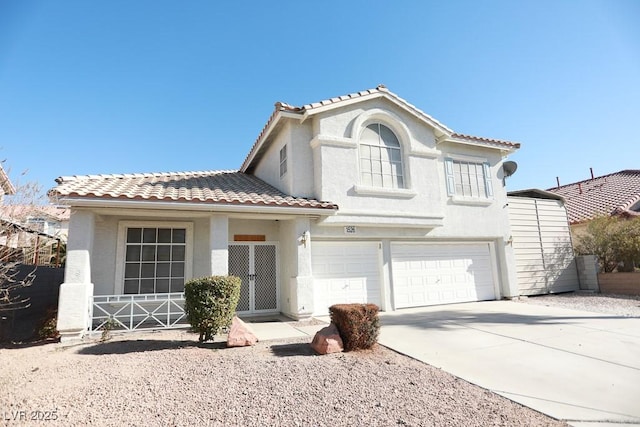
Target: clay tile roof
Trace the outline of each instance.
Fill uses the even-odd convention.
[[[577,223],[590,220],[600,215],[626,215],[635,216],[640,215],[640,170],[624,170],[619,172],[549,189],[548,191],[565,197],[568,216],[570,223]]]
[[[235,171],[200,171],[193,172],[144,173],[128,174],[93,175],[62,177],[56,179],[58,186],[51,190],[49,194],[53,198],[119,199],[126,200],[154,200],[174,202],[192,202],[218,204],[252,205],[329,209],[337,209],[336,204],[287,195],[254,176]]]
[[[302,115],[308,113],[312,113],[320,108],[334,105],[338,106],[345,101],[355,100],[370,96],[383,96],[388,98],[401,105],[409,111],[426,121],[445,134],[450,135],[455,140],[466,142],[473,142],[492,146],[498,148],[516,149],[520,147],[519,143],[496,139],[486,138],[460,134],[456,133],[445,125],[407,101],[389,90],[386,86],[381,84],[375,88],[327,99],[312,103],[306,104],[300,107],[291,105],[283,102],[276,102],[274,110],[259,134],[243,163],[241,170],[246,171],[254,154],[258,151],[270,127],[274,122],[280,113],[284,112]]]
[[[497,146],[505,146],[515,148],[520,148],[520,143],[497,139],[491,138],[480,137],[463,134],[457,133],[453,133],[451,138],[473,142],[480,142],[486,144]]]

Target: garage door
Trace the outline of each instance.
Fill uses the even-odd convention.
[[[393,289],[395,308],[401,308],[496,299],[489,244],[417,244],[397,243],[391,245]]]
[[[329,306],[340,303],[372,303],[380,305],[381,301],[380,259],[378,242],[313,242],[312,251],[312,265],[314,281],[314,315],[327,315]]]

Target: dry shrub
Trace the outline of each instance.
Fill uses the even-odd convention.
[[[331,320],[336,326],[343,341],[344,349],[346,351],[366,349],[370,349],[377,341],[380,326],[378,314],[379,310],[378,306],[374,304],[336,304],[329,308]]]

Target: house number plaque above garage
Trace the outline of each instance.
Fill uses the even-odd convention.
[[[356,233],[356,226],[350,225],[352,226],[345,226],[344,229],[344,233],[348,235],[355,235]]]

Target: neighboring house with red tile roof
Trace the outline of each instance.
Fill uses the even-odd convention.
[[[0,262],[6,262],[10,261],[34,265],[53,265],[58,263],[56,256],[60,242],[66,241],[70,212],[68,208],[60,208],[49,205],[25,205],[9,203],[5,203],[4,195],[16,196],[17,190],[0,164]]]
[[[66,241],[68,233],[70,214],[70,209],[64,206],[48,205],[16,205],[11,204],[0,206],[0,218],[11,221],[38,232]]]
[[[284,314],[297,319],[326,313],[330,304],[351,302],[376,303],[384,310],[435,304],[493,299],[518,295],[510,242],[503,160],[520,147],[518,143],[457,133],[382,86],[368,90],[297,107],[279,102],[238,171],[146,173],[61,177],[49,196],[56,202],[72,207],[65,280],[61,287],[58,327],[65,339],[79,336],[113,318],[126,328],[169,327],[184,321],[181,308],[184,283],[191,278],[219,274],[232,274],[243,278],[238,312],[242,315]]]
[[[590,220],[600,216],[640,216],[640,170],[623,170],[614,173],[548,189],[548,191],[559,195],[564,198],[569,220],[574,232],[579,232],[584,229]]]

